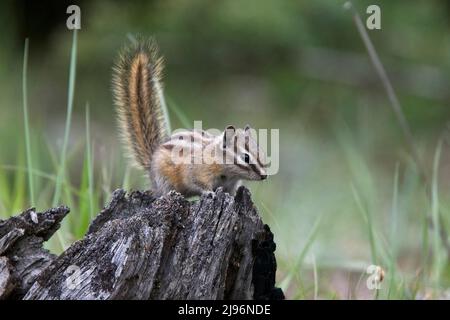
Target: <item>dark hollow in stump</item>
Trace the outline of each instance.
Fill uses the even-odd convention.
[[[0,222],[0,299],[254,299],[284,299],[283,291],[275,287],[276,260],[274,255],[275,245],[270,228],[262,222],[246,188],[241,187],[234,198],[220,189],[214,193],[203,196],[200,200],[190,202],[175,191],[157,199],[149,192],[132,192],[128,197],[123,189],[115,191],[110,202],[92,222],[85,237],[72,245],[57,258],[41,247],[59,227],[59,223],[70,210],[63,206],[38,214],[32,208],[18,216]]]

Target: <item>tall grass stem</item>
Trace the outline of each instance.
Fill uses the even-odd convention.
[[[62,185],[66,175],[66,164],[68,143],[70,131],[75,88],[76,66],[77,44],[77,32],[76,28],[73,32],[71,53],[70,62],[69,76],[68,91],[67,110],[63,143],[60,162],[58,170],[54,196],[53,201],[53,206],[57,206],[61,196],[61,191]]]
[[[30,132],[29,120],[28,107],[27,82],[28,78],[27,73],[28,66],[29,44],[29,38],[25,39],[24,52],[23,62],[22,85],[23,106],[23,110],[25,133],[26,153],[26,157],[28,172],[28,181],[30,197],[31,205],[34,206],[36,205],[35,200],[34,181],[33,170],[33,165],[31,149]]]
[[[90,120],[90,108],[89,103],[86,103],[86,125],[85,123],[86,131],[86,151],[87,161],[88,179],[89,201],[89,211],[91,219],[94,217],[94,192],[93,171],[93,167],[92,148],[91,143]]]

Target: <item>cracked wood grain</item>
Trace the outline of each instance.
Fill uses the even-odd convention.
[[[220,189],[195,201],[189,201],[175,191],[157,199],[149,192],[133,192],[128,195],[122,190],[115,191],[110,202],[92,222],[85,237],[74,243],[58,257],[48,254],[44,268],[37,269],[38,275],[27,281],[28,286],[22,286],[22,290],[11,296],[26,299],[237,299],[277,299],[284,298],[282,291],[275,287],[276,260],[274,255],[275,245],[269,227],[262,222],[246,188],[241,187],[234,198]],[[15,230],[7,239],[14,239],[6,242],[23,241]],[[34,226],[37,233],[48,238],[51,233]],[[14,270],[14,264],[4,268],[0,263],[0,275],[6,270]],[[27,231],[23,224],[15,223],[14,228]],[[42,215],[37,213],[38,223],[42,223]],[[47,224],[48,229],[54,232],[54,225]],[[40,245],[29,240],[29,246]],[[14,245],[9,245],[7,252],[11,250]],[[2,238],[0,223],[0,243]],[[0,295],[2,286],[0,277]]]

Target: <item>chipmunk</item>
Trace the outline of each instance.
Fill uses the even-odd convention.
[[[113,69],[113,93],[119,127],[126,148],[134,163],[148,173],[153,185],[155,194],[159,196],[174,190],[186,196],[191,196],[214,192],[219,186],[232,195],[242,180],[263,180],[267,178],[264,154],[253,137],[249,125],[242,129],[237,129],[233,126],[228,126],[220,135],[214,135],[202,130],[187,130],[170,136],[164,118],[162,106],[164,102],[161,78],[164,63],[158,52],[158,47],[153,39],[139,39],[123,49]]]

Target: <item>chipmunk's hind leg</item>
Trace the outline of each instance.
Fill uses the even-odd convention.
[[[222,186],[224,191],[228,193],[233,196],[234,196],[238,187],[242,184],[240,180],[229,180]]]
[[[172,190],[176,190],[175,189],[169,182],[167,178],[162,175],[154,174],[153,174],[151,179],[152,181],[153,193],[158,197],[166,194]]]
[[[192,195],[196,195],[201,196],[205,194],[208,196],[214,194],[213,186],[200,181],[196,179],[192,179],[192,182],[189,188],[189,194]]]

